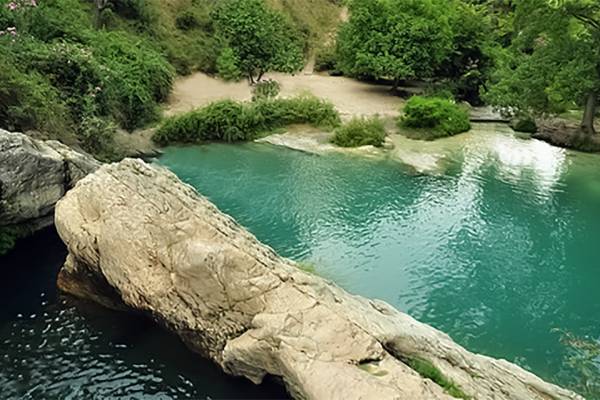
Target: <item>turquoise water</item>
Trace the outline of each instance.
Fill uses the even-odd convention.
[[[585,392],[591,399],[599,395],[600,361],[595,346],[600,345],[600,157],[567,153],[537,141],[521,141],[503,134],[482,133],[442,143],[445,168],[436,175],[415,174],[412,169],[391,160],[374,160],[338,154],[319,156],[258,144],[230,145],[217,144],[167,149],[160,161],[282,255],[314,264],[318,273],[333,280],[351,292],[381,299],[444,331],[471,350],[513,361],[550,381]]]

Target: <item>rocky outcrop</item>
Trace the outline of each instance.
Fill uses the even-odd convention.
[[[18,227],[31,232],[53,223],[53,212],[56,202],[79,180],[99,167],[99,163],[90,156],[75,151],[56,141],[43,141],[33,139],[23,134],[5,131],[0,129],[0,228],[8,226],[13,227]]]
[[[300,399],[452,399],[451,393],[475,399],[582,399],[576,394],[545,382],[514,364],[471,353],[452,341],[447,335],[400,312],[383,302],[352,295],[330,282],[301,270],[292,261],[282,258],[168,171],[150,166],[138,160],[125,160],[117,164],[106,165],[81,181],[56,206],[56,226],[70,253],[59,275],[59,287],[65,291],[112,307],[132,309],[146,314],[178,334],[191,349],[213,360],[227,373],[245,377],[258,384],[267,374],[281,377],[293,397]],[[414,371],[415,360],[428,360],[460,389],[448,391]]]
[[[538,131],[532,135],[533,138],[545,141],[555,146],[586,152],[600,152],[600,134],[596,134],[590,135],[583,132],[578,124],[571,122],[558,119],[546,120],[541,123]]]

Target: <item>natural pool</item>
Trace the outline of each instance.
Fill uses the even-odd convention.
[[[600,390],[600,354],[573,346],[573,337],[587,339],[586,345],[600,345],[600,260],[597,249],[600,236],[600,157],[566,152],[541,142],[515,139],[510,133],[481,131],[443,142],[415,145],[443,147],[445,169],[434,175],[415,174],[397,162],[344,155],[316,156],[266,145],[248,144],[169,148],[160,161],[284,256],[314,264],[317,272],[355,293],[379,298],[444,331],[471,350],[514,361],[546,379],[576,389]]]
[[[596,245],[600,234],[600,157],[566,152],[537,141],[520,141],[506,132],[482,131],[432,143],[403,143],[427,154],[428,160],[442,157],[441,168],[436,175],[417,174],[395,161],[336,154],[317,156],[259,144],[172,147],[159,160],[283,255],[315,264],[316,271],[355,293],[380,298],[447,333],[469,349],[513,361],[554,382],[589,393],[588,398],[599,396],[600,362],[593,343],[600,343],[600,264]],[[2,399],[157,399],[282,398],[282,389],[272,383],[257,388],[245,381],[225,376],[213,365],[190,353],[177,339],[144,320],[56,295],[55,278],[66,251],[52,229],[22,242],[8,257],[0,258],[4,278],[0,284],[0,386]]]

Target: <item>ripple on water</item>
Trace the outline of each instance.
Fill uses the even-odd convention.
[[[315,263],[317,271],[355,293],[381,298],[448,333],[470,349],[517,362],[545,378],[570,387],[582,388],[586,377],[580,366],[570,365],[572,350],[555,328],[595,340],[600,337],[600,293],[593,283],[600,280],[594,240],[600,235],[600,160],[564,151],[535,140],[526,141],[514,137],[509,129],[495,125],[477,125],[470,133],[434,142],[396,140],[405,160],[436,159],[436,175],[411,175],[395,162],[370,160],[334,155],[319,157],[262,145],[214,146],[195,147],[168,149],[160,162],[213,200],[224,211],[231,214],[259,238],[286,256]],[[600,367],[585,366],[600,383]]]
[[[57,270],[64,259],[65,252],[55,233],[46,232],[21,243],[15,252],[0,260],[7,273],[4,287],[0,291],[0,335],[3,353],[0,359],[0,386],[2,399],[142,399],[146,400],[171,399],[243,398],[288,398],[282,387],[272,384],[255,386],[247,381],[228,377],[210,362],[192,354],[177,338],[158,328],[148,320],[127,314],[115,313],[92,304],[68,298],[58,298],[54,288]],[[30,248],[38,249],[32,256]]]

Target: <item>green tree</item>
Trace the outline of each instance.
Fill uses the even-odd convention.
[[[237,68],[245,74],[251,83],[260,80],[267,71],[292,72],[301,69],[303,64],[302,43],[297,39],[298,33],[282,14],[268,8],[262,0],[225,0],[213,10],[212,15],[217,35],[227,44],[227,48],[232,51],[228,58],[237,60]]]
[[[449,10],[444,1],[432,0],[356,0],[349,3],[350,20],[342,26],[338,38],[339,66],[344,73],[351,75],[393,79],[396,84],[402,79],[420,79],[432,77],[437,67],[449,56],[452,45],[451,29],[447,11]]]
[[[516,4],[514,20],[514,39],[510,48],[503,52],[499,60],[499,67],[495,74],[487,97],[491,103],[509,110],[514,113],[533,114],[548,114],[557,113],[576,106],[584,110],[580,129],[587,134],[595,134],[594,119],[596,113],[600,91],[600,3],[596,0],[522,0]]]

